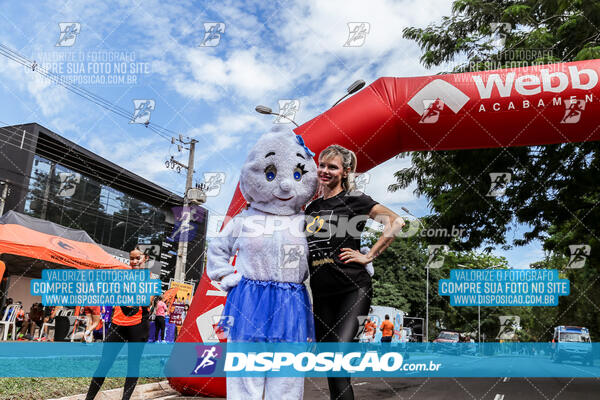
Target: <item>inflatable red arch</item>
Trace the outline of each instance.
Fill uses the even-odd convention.
[[[600,59],[576,62],[478,72],[405,78],[380,78],[355,95],[295,129],[303,138],[307,146],[317,155],[328,145],[335,143],[355,151],[358,161],[358,172],[367,171],[401,152],[509,147],[600,140],[600,131],[596,116],[600,114]],[[213,316],[220,316],[226,299],[225,294],[212,284],[204,273],[177,341],[182,342],[197,342],[214,341]],[[198,378],[174,377],[168,379],[172,387],[183,394],[198,394],[225,397],[225,378],[197,377]],[[228,216],[234,216],[246,206],[238,185],[228,210]]]

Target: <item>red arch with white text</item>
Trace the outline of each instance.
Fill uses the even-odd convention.
[[[357,173],[367,171],[401,152],[431,150],[429,151],[524,146],[600,140],[600,131],[596,116],[600,114],[600,60],[583,61],[512,69],[406,78],[380,78],[355,95],[295,129],[303,138],[307,146],[317,154],[329,145],[335,143],[355,151],[358,161]],[[204,342],[213,329],[213,316],[219,316],[225,302],[225,293],[218,290],[204,273],[177,341],[182,342]],[[201,394],[220,397],[225,396],[225,378],[197,377],[171,377],[169,381],[171,386],[183,394]],[[228,216],[234,216],[246,206],[238,185],[228,210]]]

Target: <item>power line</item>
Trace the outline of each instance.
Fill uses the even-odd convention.
[[[109,111],[132,122],[135,115],[88,90],[80,87],[70,82],[66,79],[47,70],[38,64],[35,60],[31,61],[14,50],[0,43],[0,54],[16,62],[58,84],[85,99],[92,102]],[[172,135],[178,136],[178,133],[149,121],[144,125],[163,138],[170,141]]]
[[[132,121],[135,115],[101,97],[92,92],[78,86],[70,82],[66,79],[47,70],[38,64],[35,60],[31,61],[16,51],[1,43],[0,44],[0,54],[24,66],[54,82],[60,85],[83,98],[92,102],[109,111],[130,121]],[[144,125],[158,135],[172,143],[174,137],[178,137],[181,142],[181,134],[154,123],[147,121]]]
[[[70,170],[77,172],[77,170],[68,165],[63,162],[65,156],[71,152],[73,148],[69,147],[67,152],[58,143],[53,142],[49,139],[42,136],[38,136],[38,141],[48,148],[43,151],[54,156],[60,160],[56,163]],[[23,147],[15,143],[10,142],[11,136],[19,132],[16,130],[10,130],[5,127],[0,127],[0,133],[4,132],[6,136],[6,140],[0,139],[0,142],[4,143],[38,156],[45,157],[37,153],[29,147],[36,147],[36,143],[34,139],[27,137],[23,142]],[[91,178],[97,179],[100,184],[106,185],[106,187],[114,190],[118,190],[103,182],[113,182],[124,173],[120,172],[115,176],[113,170],[102,171],[107,166],[100,165],[102,169],[98,168],[90,168],[91,174],[84,173],[84,175],[90,175]],[[166,203],[165,199],[159,197],[150,189],[138,188],[136,189],[148,197],[153,199],[160,203],[159,208],[163,207]],[[73,151],[73,155],[83,163],[81,164],[89,167],[86,161],[77,153]],[[19,172],[18,175],[30,178],[31,177]],[[7,122],[1,121],[2,124],[9,125]],[[57,153],[54,151],[59,151],[64,154]],[[202,205],[206,208],[206,204]]]

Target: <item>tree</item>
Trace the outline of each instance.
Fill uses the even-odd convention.
[[[374,261],[373,289],[374,293],[372,304],[396,307],[414,317],[424,318],[426,313],[426,298],[427,276],[425,266],[428,260],[428,240],[417,235],[405,238],[398,238],[382,253]],[[434,338],[442,327],[463,332],[477,332],[478,307],[454,307],[450,305],[449,299],[438,295],[438,279],[448,278],[452,269],[469,268],[467,269],[507,268],[508,264],[506,259],[485,253],[449,251],[444,257],[443,265],[438,269],[429,268],[429,336]],[[482,307],[482,333],[489,337],[495,337],[498,332],[498,316],[503,314],[501,309],[490,307]],[[372,246],[378,238],[380,234],[373,234],[366,239],[367,245]]]
[[[415,152],[411,154],[413,166],[395,173],[396,181],[389,189],[395,191],[416,183],[416,194],[427,196],[433,213],[428,220],[442,227],[456,226],[467,229],[467,236],[454,244],[456,250],[466,251],[483,246],[489,251],[495,246],[507,247],[524,245],[535,239],[541,239],[549,256],[533,267],[566,266],[557,262],[570,255],[569,244],[588,244],[591,249],[584,269],[564,272],[571,281],[571,296],[561,297],[558,309],[542,312],[548,322],[540,321],[533,310],[527,310],[525,326],[532,330],[531,335],[541,337],[554,325],[572,323],[585,324],[596,332],[600,331],[600,313],[588,311],[599,309],[594,300],[600,298],[599,272],[600,268],[600,189],[598,178],[600,170],[600,142],[586,142],[527,147],[436,152]],[[465,59],[450,72],[458,72],[600,58],[600,1],[526,0],[458,0],[453,3],[452,15],[443,18],[441,23],[424,28],[405,28],[404,36],[417,42],[423,51],[421,62],[428,67]],[[486,197],[490,186],[489,172],[510,172],[512,176],[504,197]],[[506,238],[515,223],[531,227],[520,237],[515,237],[510,244]]]

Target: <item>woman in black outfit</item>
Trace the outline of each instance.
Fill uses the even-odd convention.
[[[319,155],[318,172],[321,196],[309,204],[304,211],[307,217],[306,232],[309,249],[310,283],[313,299],[313,307],[317,342],[358,342],[359,321],[357,317],[368,315],[372,297],[372,289],[371,278],[364,266],[369,263],[392,243],[397,233],[401,231],[404,221],[397,214],[373,200],[370,196],[354,190],[353,177],[356,167],[356,157],[353,152],[338,145],[331,145]],[[360,252],[360,235],[369,217],[385,225],[383,234],[366,255]],[[328,378],[331,399],[342,400],[353,400],[354,396],[349,377]]]
[[[149,306],[114,306],[108,334],[103,342],[118,342],[122,345],[113,345],[104,347],[99,365],[91,382],[85,400],[93,400],[100,389],[110,368],[114,362],[124,343],[128,343],[128,369],[122,399],[129,400],[132,395],[138,380],[140,363],[143,347],[149,336]],[[146,258],[138,248],[130,252],[130,266],[134,269],[143,268]]]

